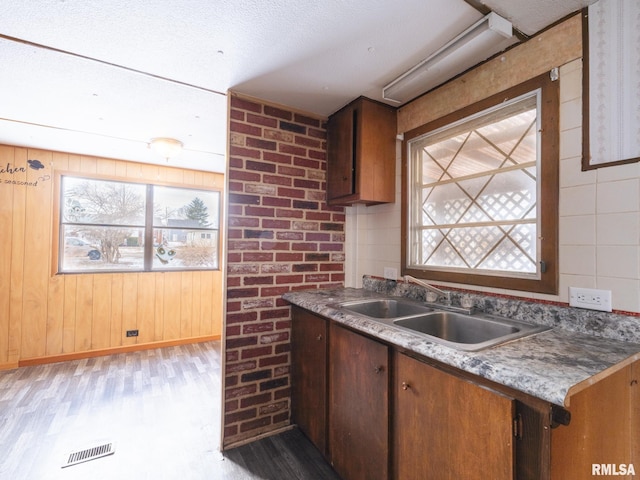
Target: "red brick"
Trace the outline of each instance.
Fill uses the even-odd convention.
[[[228,399],[240,397],[252,394],[257,392],[257,388],[255,384],[251,384],[229,389],[227,388],[225,392],[225,399]]]
[[[262,310],[264,311],[259,312],[260,320],[263,320],[279,318],[288,318],[290,313],[290,307],[287,301],[285,304],[286,308],[280,309]],[[288,287],[278,287],[280,288],[267,289],[263,289],[264,294],[262,295],[267,295],[271,292],[264,292],[266,290],[270,291],[273,290],[282,290],[275,294],[279,297],[288,291]],[[278,299],[279,302],[282,299]]]
[[[282,187],[278,189],[278,196],[283,197],[295,198],[300,199],[304,199],[306,195],[306,194],[305,190],[301,189],[297,189],[287,188]]]
[[[246,118],[246,122],[273,128],[277,126],[277,120],[259,115],[254,114],[250,113],[247,113]]]
[[[292,204],[292,200],[287,198],[271,197],[262,197],[262,204],[265,206],[270,206],[279,207],[290,208]]]
[[[247,252],[243,254],[242,261],[247,262],[266,262],[273,261],[273,254],[269,252]]]
[[[271,417],[263,417],[265,418],[260,418],[240,424],[240,433],[243,433],[254,430],[257,430],[263,427],[265,427],[271,424]]]
[[[293,156],[270,151],[262,151],[262,158],[266,161],[283,164],[291,164]]]
[[[277,209],[276,212],[276,216],[278,217],[293,218],[303,218],[304,214],[305,213],[299,210],[287,209]]]
[[[261,357],[267,356],[271,354],[273,350],[271,346],[265,346],[263,347],[247,348],[241,351],[241,358],[244,359],[252,358]]]
[[[265,114],[285,120],[291,120],[293,117],[293,113],[287,110],[286,110],[272,106],[266,105],[265,104],[264,111]]]
[[[239,422],[239,421],[251,419],[256,417],[257,411],[254,407],[254,409],[244,410],[239,410],[225,415],[225,425]]]
[[[304,279],[303,275],[280,275],[276,277],[276,283],[279,284],[297,284],[302,283]]]
[[[274,356],[266,358],[261,358],[259,361],[260,368],[271,366],[287,364],[289,361],[289,354],[281,354],[283,355]]]
[[[251,149],[243,147],[235,146],[230,146],[229,150],[229,154],[234,156],[257,159],[261,158],[261,151],[256,149]]]
[[[308,158],[304,158],[296,157],[294,160],[293,164],[297,166],[299,166],[311,169],[319,169],[320,163],[318,160],[313,160]],[[339,207],[342,208],[344,207]]]
[[[307,151],[306,148],[294,145],[286,144],[281,144],[279,147],[279,151],[283,153],[294,155],[297,157],[301,157],[306,156]],[[291,141],[293,141],[293,136],[291,136]]]
[[[287,341],[289,340],[289,335],[287,331],[282,333],[278,333],[261,335],[259,341],[260,344],[270,344]]]
[[[263,182],[267,184],[279,185],[286,186],[291,186],[293,182],[291,178],[285,177],[278,175],[270,175],[264,174],[262,178]]]
[[[241,408],[246,408],[260,404],[264,404],[268,403],[272,401],[272,392],[268,392],[258,395],[256,395],[250,398],[245,398],[240,401]]]
[[[277,287],[265,287],[261,288],[261,296],[265,297],[269,297],[280,296],[289,291],[289,288],[284,286]],[[280,315],[280,312],[276,310],[277,311],[273,311],[267,312],[265,311],[261,312],[261,319],[268,318],[263,315],[270,313],[276,314]],[[288,310],[284,312],[288,315]]]
[[[259,333],[268,332],[272,332],[274,329],[274,322],[266,322],[264,323],[258,323],[248,324],[243,326],[243,333],[246,334]]]
[[[294,121],[298,123],[300,123],[314,127],[319,127],[321,124],[321,120],[301,114],[297,113],[294,116]]]
[[[231,121],[230,124],[230,131],[235,132],[242,133],[250,135],[259,136],[262,134],[262,129],[258,127],[252,125],[248,125],[244,123],[242,123]]]
[[[295,252],[280,252],[276,253],[276,261],[287,262],[298,262],[303,260],[303,254]]]
[[[275,210],[269,207],[265,207],[245,206],[245,214],[250,216],[269,217],[274,217]]]
[[[283,229],[289,229],[291,226],[291,221],[285,220],[274,220],[266,218],[262,220],[262,228]],[[283,233],[279,232],[277,235]]]
[[[257,113],[262,113],[262,105],[236,96],[231,96],[231,110],[235,109],[248,110]]]
[[[255,182],[260,181],[260,174],[250,172],[233,170],[229,172],[229,179],[232,180],[242,181]]]
[[[233,373],[256,369],[257,363],[254,359],[254,361],[245,362],[241,363],[227,363],[226,368],[227,373]]]

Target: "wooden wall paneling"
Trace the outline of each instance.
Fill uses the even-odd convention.
[[[191,186],[195,186],[195,172],[192,170],[185,170],[183,173],[183,182],[188,185]]]
[[[0,290],[8,294],[0,296],[0,365],[16,365],[20,360],[77,353],[143,343],[174,340],[221,333],[222,275],[221,271],[144,273],[57,274],[57,212],[60,205],[54,182],[56,171],[79,175],[91,174],[129,178],[133,181],[158,182],[224,188],[224,175],[208,172],[184,171],[178,168],[143,164],[74,154],[0,145],[0,165],[24,168],[17,176],[9,172],[10,178],[22,181],[39,181],[37,186],[3,184],[6,175],[0,175],[0,243],[4,245],[0,253]],[[44,171],[27,168],[27,159],[38,159],[46,166]],[[125,330],[139,329],[141,338],[125,337]],[[213,324],[213,316],[218,321],[217,328]]]
[[[193,272],[181,272],[181,284],[180,288],[181,296],[180,327],[180,337],[188,337],[192,336],[192,325],[193,307],[192,303],[193,299]]]
[[[115,347],[123,345],[123,340],[124,336],[123,329],[123,308],[124,286],[124,278],[123,274],[116,274],[111,277],[111,311],[110,334],[110,346]]]
[[[201,279],[201,286],[200,290],[201,302],[201,315],[200,334],[204,336],[209,336],[214,334],[214,312],[213,308],[214,302],[214,286],[213,278],[215,274],[214,272],[203,272]]]
[[[165,272],[163,303],[164,301],[164,340],[172,340],[180,338],[181,312],[181,272]]]
[[[131,345],[137,343],[137,337],[126,337],[126,330],[138,329],[137,322],[138,280],[138,274],[127,274],[123,276],[123,290],[122,329],[122,345]]]
[[[156,296],[154,316],[155,319],[153,335],[154,341],[159,341],[164,339],[164,312],[165,302],[164,298],[165,280],[165,273],[163,272],[155,275],[155,288]]]
[[[201,325],[202,321],[202,299],[201,282],[202,272],[197,271],[192,274],[193,281],[192,286],[192,321],[191,336],[198,336],[202,335],[201,331],[202,331]]]
[[[51,208],[42,208],[50,205],[52,180],[51,175],[51,152],[36,150],[27,150],[27,160],[38,160],[44,165],[44,169],[37,169],[27,168],[25,180],[35,186],[21,186],[26,192],[25,212],[24,249],[23,328],[30,333],[22,336],[21,357],[40,357],[45,355],[46,351],[47,302],[48,298],[48,280],[51,251]],[[20,163],[26,166],[28,162]]]
[[[143,179],[142,166],[141,164],[133,163],[126,162],[126,173],[125,177],[133,181],[139,181]]]
[[[87,351],[91,349],[92,326],[93,320],[93,287],[94,275],[78,274],[76,289],[76,309],[75,351]]]
[[[94,275],[93,281],[92,304],[93,309],[92,314],[91,344],[91,350],[109,348],[111,339],[111,304],[110,300],[112,296],[111,287],[112,287],[111,274]]]
[[[127,173],[127,163],[125,162],[117,162],[115,166],[115,176],[118,177],[122,178],[126,177]]]
[[[212,299],[212,307],[213,311],[212,322],[212,334],[222,336],[223,318],[223,305],[224,297],[219,294],[219,292],[223,292],[224,284],[224,278],[221,272],[215,272],[213,288],[210,292]]]
[[[10,271],[10,316],[8,360],[10,362],[19,360],[21,352],[22,333],[24,313],[23,308],[23,294],[25,286],[24,270],[25,244],[24,240],[26,216],[26,188],[18,186],[12,186],[13,191],[11,240],[12,248],[12,257]],[[27,150],[23,148],[15,148],[13,165],[27,165]]]
[[[155,273],[140,273],[138,276],[138,293],[137,316],[137,329],[139,330],[138,343],[146,343],[154,341],[155,327],[154,329],[155,299]]]
[[[96,172],[98,175],[111,176],[116,176],[116,166],[117,160],[101,158],[97,163],[96,168]]]
[[[69,154],[68,159],[68,171],[73,172],[81,172],[81,156],[76,154]]]
[[[63,353],[64,317],[64,306],[65,280],[63,276],[57,275],[49,278],[48,285],[48,301],[46,333],[46,348],[45,355],[57,355]]]
[[[0,184],[0,243],[3,247],[0,251],[0,292],[3,292],[0,296],[0,364],[8,363],[9,353],[10,319],[11,276],[4,273],[11,271],[12,255],[12,235],[13,225],[12,216],[13,196],[14,188],[11,184]],[[4,146],[0,146],[0,165],[4,166],[8,164],[13,164],[13,160],[14,150]]]
[[[65,275],[61,277],[64,279],[64,296],[63,319],[63,353],[70,353],[75,352],[76,314],[77,281],[78,275]]]
[[[87,174],[97,174],[97,167],[98,159],[95,157],[81,156],[80,161],[80,169],[82,173]]]

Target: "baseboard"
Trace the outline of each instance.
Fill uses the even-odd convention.
[[[5,370],[10,370],[18,368],[19,366],[18,362],[13,362],[9,363],[0,363],[0,371]]]
[[[19,362],[11,368],[30,366],[89,358],[138,351],[189,344],[220,340],[221,335],[211,335],[213,336],[187,338],[181,339],[128,345],[88,351],[29,358],[19,360]],[[2,369],[2,364],[0,364],[0,369]]]
[[[221,450],[224,451],[228,450],[251,443],[261,439],[276,435],[281,433],[285,431],[291,430],[298,427],[294,424],[289,424],[261,434],[234,442],[224,446]]]

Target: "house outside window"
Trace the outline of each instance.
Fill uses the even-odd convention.
[[[545,75],[404,135],[404,150],[407,199],[404,214],[405,243],[403,247],[403,261],[405,273],[429,279],[552,293],[557,289],[557,212],[558,114],[557,85]]]
[[[219,236],[220,192],[216,191],[81,177],[69,175],[60,175],[60,189],[58,273],[145,271],[219,269]]]

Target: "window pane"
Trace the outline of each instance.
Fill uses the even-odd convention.
[[[488,273],[497,271],[530,274],[537,274],[537,251],[538,187],[537,183],[538,151],[537,104],[536,95],[527,95],[513,102],[460,121],[411,141],[409,155],[413,160],[411,173],[412,213],[415,242],[409,245],[411,266],[473,271],[484,270]]]
[[[142,270],[144,266],[144,228],[136,228],[104,227],[92,226],[62,225],[62,244],[60,260],[60,272]]]
[[[218,232],[214,230],[165,229],[154,229],[154,246],[153,269],[169,269],[202,268],[210,269],[218,267]]]
[[[161,227],[208,228],[217,229],[219,225],[219,192],[154,186],[154,227]]]
[[[104,225],[115,225],[144,226],[145,210],[145,193],[146,189],[145,185],[117,182],[78,178],[65,176],[62,183],[62,223],[86,223]]]

